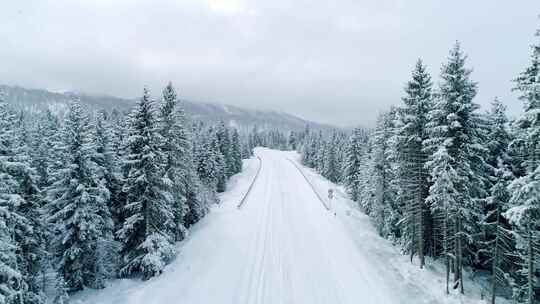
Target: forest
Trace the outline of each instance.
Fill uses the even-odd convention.
[[[0,303],[68,303],[70,294],[85,288],[103,289],[107,280],[118,277],[139,277],[145,280],[160,274],[165,266],[175,255],[175,244],[185,238],[191,226],[199,221],[208,211],[210,205],[218,202],[218,193],[225,191],[228,178],[242,170],[242,149],[238,131],[219,122],[214,125],[191,122],[184,112],[173,86],[169,82],[158,101],[154,100],[146,88],[132,111],[126,114],[116,111],[92,111],[76,100],[72,101],[65,113],[22,111],[0,100]]]
[[[178,245],[219,200],[219,194],[225,192],[230,178],[243,170],[243,159],[251,158],[255,147],[298,151],[303,165],[312,168],[329,181],[343,186],[349,197],[371,220],[379,235],[389,240],[422,272],[431,263],[441,263],[445,269],[445,293],[468,293],[465,275],[487,277],[488,284],[481,294],[492,304],[501,296],[516,303],[534,304],[540,301],[540,36],[538,30],[528,64],[518,75],[509,75],[524,109],[518,117],[508,117],[505,102],[494,96],[489,109],[481,109],[475,98],[479,89],[465,52],[459,42],[454,43],[435,80],[421,59],[413,63],[410,79],[406,80],[401,100],[380,114],[374,127],[319,129],[308,125],[303,131],[253,126],[248,130],[240,130],[225,121],[201,122],[186,115],[182,103],[171,82],[154,98],[146,87],[131,111],[96,110],[73,98],[66,111],[20,109],[4,101],[0,91],[0,304],[68,303],[71,295],[87,288],[100,289],[116,278],[136,278],[144,281],[160,275],[176,255]]]
[[[463,284],[464,271],[489,273],[490,287],[483,292],[494,304],[497,296],[503,296],[519,303],[538,303],[540,227],[540,41],[533,45],[529,65],[512,80],[523,104],[523,113],[515,119],[508,119],[505,105],[495,97],[488,111],[481,111],[474,99],[478,88],[460,43],[456,42],[440,72],[436,85],[421,59],[417,61],[405,86],[401,104],[391,108],[379,116],[376,127],[372,129],[358,128],[351,133],[336,132],[330,135],[308,130],[292,136],[291,142],[297,142],[305,165],[314,168],[327,179],[344,184],[350,196],[372,219],[380,235],[390,240],[422,268],[430,261],[436,260],[444,263],[446,270],[446,294],[452,288],[466,294],[468,288]]]

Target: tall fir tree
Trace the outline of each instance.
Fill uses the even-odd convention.
[[[159,147],[165,158],[165,163],[164,172],[172,184],[171,190],[173,198],[172,210],[174,215],[174,229],[173,233],[175,240],[179,241],[185,237],[186,231],[184,221],[184,217],[188,210],[187,201],[187,191],[185,188],[187,183],[191,183],[190,179],[191,177],[188,172],[189,168],[189,160],[187,155],[191,149],[185,125],[186,121],[175,90],[170,81],[163,91],[163,95],[159,113],[159,130],[162,141]]]
[[[235,174],[240,173],[242,170],[242,156],[240,138],[238,131],[238,130],[234,129],[232,133],[231,140],[231,157],[233,162],[232,165],[233,171],[231,171]]]
[[[514,283],[514,297],[518,300],[530,304],[534,303],[537,299],[535,290],[538,279],[537,272],[538,256],[540,252],[540,128],[540,42],[536,42],[532,47],[531,61],[529,65],[515,80],[516,85],[515,89],[520,93],[520,98],[524,104],[524,112],[515,123],[517,130],[517,136],[511,145],[518,153],[513,156],[519,160],[518,178],[508,186],[511,192],[510,207],[504,214],[516,231],[518,255],[521,262],[517,277]],[[540,37],[540,29],[535,36]]]
[[[364,147],[366,144],[366,136],[362,132],[362,128],[355,128],[349,139],[346,149],[344,175],[344,182],[347,188],[347,190],[353,201],[358,201],[360,196],[360,183],[362,174],[361,169],[362,162],[364,155]]]
[[[49,221],[53,224],[55,236],[53,240],[55,255],[57,259],[58,271],[62,276],[68,289],[72,291],[81,290],[86,286],[93,287],[103,287],[103,275],[98,254],[98,244],[101,240],[110,238],[109,234],[112,229],[112,222],[107,203],[109,199],[109,192],[96,171],[96,164],[91,160],[95,150],[95,145],[91,136],[88,116],[78,102],[74,101],[70,105],[69,111],[66,115],[62,133],[63,144],[61,148],[65,166],[53,173],[54,182],[48,189],[48,205]]]
[[[510,194],[508,190],[508,185],[514,178],[511,169],[511,160],[507,151],[511,139],[508,129],[508,120],[505,113],[506,108],[496,97],[491,105],[491,109],[488,115],[488,127],[486,147],[488,151],[486,161],[489,179],[489,195],[486,201],[482,222],[484,233],[478,256],[481,261],[487,260],[491,267],[492,280],[491,285],[491,303],[494,304],[498,293],[502,288],[508,286],[510,273],[514,267],[511,255],[514,250],[513,233],[508,222],[503,216],[509,206]]]
[[[479,231],[479,224],[481,216],[481,204],[478,200],[486,196],[481,173],[485,171],[485,165],[482,156],[484,151],[480,143],[479,124],[479,118],[476,112],[478,105],[473,102],[477,90],[476,85],[470,78],[471,70],[465,67],[466,57],[461,50],[460,45],[457,41],[449,54],[448,61],[441,69],[441,81],[438,94],[433,108],[429,114],[429,137],[424,143],[426,151],[432,153],[427,167],[431,172],[431,183],[438,183],[436,178],[441,175],[434,172],[439,165],[433,161],[437,151],[444,147],[448,156],[450,169],[444,171],[456,171],[455,178],[452,182],[455,191],[454,205],[450,206],[453,229],[454,234],[453,258],[452,262],[455,286],[459,286],[460,292],[464,293],[463,278],[463,267],[465,256],[470,250],[470,241]],[[430,190],[428,201],[437,201],[438,192],[434,192]],[[433,212],[441,209],[432,207]]]
[[[429,230],[430,216],[429,208],[424,204],[429,192],[428,173],[425,169],[428,155],[424,148],[424,143],[428,138],[427,126],[429,113],[432,107],[432,83],[431,78],[420,58],[412,71],[412,78],[407,83],[405,90],[405,95],[402,99],[404,104],[400,110],[401,127],[397,132],[398,157],[400,162],[399,180],[402,198],[405,203],[405,212],[402,221],[405,225],[403,242],[407,251],[411,253],[411,259],[416,253],[420,261],[420,268],[424,267],[424,259],[430,234]]]
[[[227,178],[234,174],[234,160],[231,155],[231,140],[229,130],[225,124],[224,121],[220,121],[220,122],[216,129],[216,135],[218,140],[219,146],[219,150],[223,158],[224,164],[224,171]],[[224,191],[224,188],[220,191],[220,192]]]
[[[171,182],[164,174],[164,169],[161,165],[165,158],[159,147],[161,141],[156,123],[156,118],[154,113],[153,102],[150,98],[149,91],[145,88],[143,94],[136,107],[131,114],[129,124],[129,134],[127,139],[128,153],[124,164],[128,173],[124,186],[124,191],[127,195],[124,210],[126,218],[117,234],[122,244],[121,254],[122,260],[121,275],[126,276],[139,272],[146,279],[160,274],[166,264],[174,256],[173,240],[170,233],[174,228],[174,215],[172,208]]]

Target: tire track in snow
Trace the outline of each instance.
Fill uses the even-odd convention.
[[[330,209],[327,205],[323,198],[320,195],[311,182],[307,177],[299,166],[295,162],[288,158],[286,159],[293,164],[303,177],[310,187],[311,189],[316,195],[319,200],[322,204],[326,210],[330,211]]]
[[[259,161],[259,166],[255,175],[248,189],[243,197],[238,204],[237,207],[239,209],[241,208],[247,199],[258,178],[260,172],[262,167],[262,160],[258,155],[256,156]]]
[[[269,171],[265,177],[265,189],[263,193],[264,200],[257,204],[263,204],[262,206],[252,205],[252,208],[256,208],[258,216],[258,229],[251,241],[252,244],[250,252],[252,259],[246,268],[248,273],[246,280],[246,284],[240,287],[248,290],[240,290],[240,294],[245,293],[245,299],[239,303],[251,304],[252,303],[258,303],[258,295],[261,284],[262,269],[266,252],[265,248],[266,244],[266,240],[269,228],[269,217],[270,207],[269,198],[271,197],[274,169],[272,165],[268,166]]]

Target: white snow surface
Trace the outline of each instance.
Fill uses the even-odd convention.
[[[178,255],[161,276],[145,281],[138,279],[123,279],[111,281],[105,290],[86,290],[73,296],[72,303],[83,304],[97,303],[102,304],[236,304],[289,303],[293,304],[402,303],[485,303],[480,297],[480,286],[469,279],[465,281],[466,297],[455,293],[444,295],[444,270],[438,263],[430,261],[425,269],[421,270],[389,242],[378,236],[368,217],[359,211],[355,203],[347,199],[342,189],[302,166],[303,171],[322,197],[326,198],[327,190],[331,187],[337,192],[327,211],[299,171],[288,159],[298,162],[297,153],[257,148],[255,153],[262,158],[260,174],[248,198],[239,210],[237,206],[253,179],[259,163],[255,158],[244,161],[244,171],[232,178],[227,191],[221,197],[222,203],[212,208],[210,214],[192,228],[188,238],[177,246]]]

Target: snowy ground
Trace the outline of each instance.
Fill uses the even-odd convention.
[[[133,279],[114,280],[105,290],[87,290],[74,296],[74,303],[125,304],[194,304],[317,303],[481,303],[479,286],[467,281],[468,293],[467,298],[454,294],[447,297],[444,293],[443,270],[435,264],[421,271],[387,241],[379,237],[373,228],[368,217],[361,213],[340,189],[306,168],[301,169],[324,199],[329,187],[337,189],[337,194],[331,204],[331,211],[326,210],[300,172],[288,159],[297,160],[297,154],[258,148],[255,153],[262,158],[261,172],[248,198],[240,210],[237,205],[255,175],[259,162],[254,158],[244,162],[245,170],[231,181],[228,191],[222,195],[222,204],[213,208],[210,214],[193,228],[189,237],[178,246],[178,256],[167,268],[163,275],[145,282]]]

